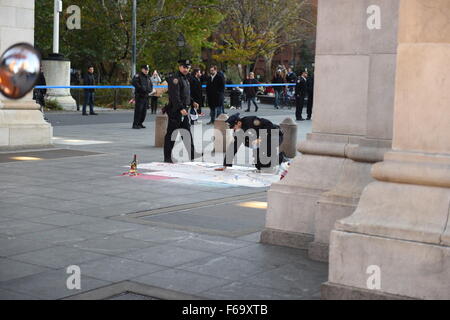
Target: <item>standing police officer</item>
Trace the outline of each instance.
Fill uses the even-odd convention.
[[[178,60],[179,71],[169,77],[168,84],[169,104],[164,109],[168,116],[168,125],[164,145],[164,162],[173,163],[172,156],[172,150],[174,146],[174,142],[172,139],[172,134],[179,129],[186,129],[182,134],[183,142],[189,154],[189,158],[193,160],[195,156],[194,146],[191,132],[190,131],[190,125],[189,106],[192,104],[195,108],[199,107],[198,103],[194,102],[191,97],[189,81],[187,77],[190,67],[190,60]]]
[[[299,121],[303,121],[305,120],[302,116],[304,104],[305,96],[306,98],[307,88],[307,77],[308,75],[306,71],[303,71],[301,75],[297,80],[295,88],[296,104],[296,120]],[[309,118],[310,114],[308,114]]]
[[[143,124],[146,117],[147,109],[149,106],[149,97],[153,90],[152,83],[149,74],[149,65],[143,65],[140,72],[133,77],[132,84],[135,88],[135,105],[134,120],[132,128],[137,129],[146,128]]]

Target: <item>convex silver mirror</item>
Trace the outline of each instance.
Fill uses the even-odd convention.
[[[28,92],[32,90],[39,76],[41,63],[41,57],[38,51],[31,45],[27,43],[19,43],[12,46],[5,51],[0,58],[0,92],[9,99],[19,99],[25,96]]]

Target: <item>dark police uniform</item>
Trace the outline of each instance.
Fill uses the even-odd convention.
[[[312,117],[313,104],[314,92],[314,76],[312,76],[307,78],[306,89],[308,95],[307,110],[307,120],[310,120]]]
[[[184,145],[189,153],[189,157],[192,161],[194,158],[194,146],[192,136],[190,130],[190,124],[189,107],[192,102],[190,90],[190,84],[188,78],[179,71],[169,77],[168,82],[169,103],[164,110],[168,116],[168,123],[167,132],[165,136],[164,149],[164,161],[172,164],[172,150],[174,146],[174,141],[172,141],[172,134],[179,129],[186,129],[190,137],[190,141],[183,140]],[[188,113],[186,116],[182,116],[181,112],[184,108]],[[186,60],[182,63],[188,65],[190,61]]]
[[[201,113],[201,110],[203,106],[202,91],[202,86],[201,79],[198,78],[192,75],[189,79],[190,85],[191,95],[192,101],[198,103],[199,107],[198,109],[198,113]]]
[[[87,105],[89,104],[90,110],[89,114],[92,115],[97,115],[94,111],[94,101],[95,89],[84,89],[84,103],[82,109],[82,113],[83,115],[87,115],[86,110]],[[88,72],[84,75],[83,80],[83,84],[87,86],[94,86],[96,81],[95,82],[95,77],[93,73]]]
[[[153,86],[149,75],[146,75],[141,71],[133,77],[132,84],[135,88],[135,107],[133,127],[135,129],[144,128],[143,123],[146,117],[147,109],[149,106],[149,94],[153,91]],[[140,69],[147,69],[148,71],[148,66],[144,66]]]
[[[45,95],[47,91],[47,89],[34,89],[33,92],[33,99],[41,106],[41,110],[42,112],[45,105]],[[36,81],[36,86],[46,86],[46,80],[43,72],[40,72],[38,78],[37,83]]]
[[[306,89],[307,80],[300,76],[297,80],[295,88],[296,104],[296,120],[299,121],[305,120],[302,117],[303,110],[305,97],[306,97]]]
[[[277,165],[284,161],[285,159],[284,153],[279,153],[276,162],[278,163],[273,163],[271,158],[272,154],[271,151],[272,143],[277,144],[280,146],[283,140],[283,134],[279,126],[266,119],[253,116],[239,118],[239,113],[238,113],[231,116],[227,121],[231,129],[238,121],[242,121],[242,131],[235,132],[233,145],[228,148],[224,160],[224,166],[232,166],[234,157],[243,141],[246,147],[252,147],[252,143],[257,139],[261,139],[260,147],[255,150],[255,154],[256,162],[255,167],[259,170],[265,167],[272,167]],[[264,156],[266,157],[271,160],[267,163],[263,163],[261,157]],[[272,130],[278,130],[279,134],[278,136],[272,136]],[[237,136],[241,134],[241,138]],[[252,132],[255,134],[248,134]],[[247,131],[247,134],[244,136]]]

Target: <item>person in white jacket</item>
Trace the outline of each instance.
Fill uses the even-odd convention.
[[[154,88],[159,85],[161,84],[161,79],[156,69],[154,71],[150,79],[152,79],[151,80],[153,87]],[[156,114],[158,102],[158,96],[156,95],[152,95],[151,98],[151,114]]]

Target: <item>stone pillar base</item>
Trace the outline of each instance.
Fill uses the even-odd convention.
[[[56,100],[56,101],[62,109],[69,111],[77,111],[77,107],[75,99],[70,95],[70,96],[65,95],[61,95],[51,94],[51,93],[46,96],[46,101],[52,100]],[[82,105],[83,104],[80,104],[80,109]]]
[[[450,247],[443,245],[397,239],[390,237],[384,237],[337,231],[333,231],[331,235],[329,282],[339,287],[349,287],[351,292],[365,292],[369,291],[378,295],[407,297],[415,299],[450,299],[450,285],[448,279],[450,279]],[[370,284],[373,273],[368,272],[370,266],[375,266],[379,267],[380,290],[368,290],[368,280]],[[336,298],[342,295],[342,299],[346,298],[346,290],[332,295],[329,291],[324,293],[324,298]]]
[[[420,299],[450,299],[450,228],[448,219],[450,198],[450,156],[446,155],[393,151],[385,154],[385,161],[373,166],[372,175],[379,180],[368,185],[364,191],[357,209],[353,215],[337,222],[330,238],[330,265],[329,282],[366,290],[368,277],[367,268],[371,266],[379,267],[381,279],[381,292]]]
[[[321,296],[323,300],[416,300],[408,297],[388,294],[372,290],[349,287],[328,282],[321,285]]]
[[[52,142],[53,130],[50,124],[44,121],[42,114],[39,110],[16,110],[0,109],[0,149],[11,150],[9,149],[24,148],[46,147],[51,146]]]
[[[309,255],[311,259],[328,262],[328,248],[330,233],[333,229],[336,221],[348,217],[354,212],[359,201],[359,198],[365,186],[370,183],[373,179],[370,174],[371,164],[367,163],[356,162],[350,159],[345,159],[342,168],[338,184],[333,189],[322,194],[318,201],[318,209],[315,217],[314,230],[314,242],[310,245],[310,249]]]
[[[266,229],[262,231],[260,239],[261,243],[283,246],[300,249],[308,249],[309,243],[313,240],[313,236],[309,234],[305,234],[280,230],[270,229]]]
[[[266,220],[266,228],[270,230],[278,230],[290,233],[307,235],[312,241],[314,233],[314,222],[317,209],[317,202],[321,194],[326,191],[331,189],[337,182],[344,158],[313,155],[301,155],[296,158],[292,164],[286,177],[281,182],[273,184],[268,192],[268,208]],[[269,242],[269,237],[265,239]]]
[[[70,68],[71,64],[69,60],[65,59],[61,56],[54,56],[50,59],[45,59],[42,61],[43,69],[46,80],[47,86],[70,86]],[[77,110],[77,106],[76,102],[73,98],[70,93],[70,89],[47,89],[47,95],[46,100],[56,100],[61,107],[65,110],[75,111]]]
[[[317,261],[324,262],[328,262],[329,258],[329,244],[327,243],[314,242],[316,241],[309,243],[308,250],[308,254],[310,259]]]

